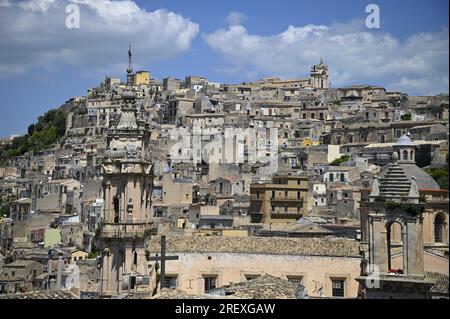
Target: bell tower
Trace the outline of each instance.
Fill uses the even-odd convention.
[[[420,196],[416,178],[409,180],[401,164],[410,162],[412,146],[404,139],[398,146],[399,151],[407,150],[408,158],[404,161],[399,159],[399,154],[395,151],[392,156],[393,163],[389,164],[379,175],[374,178],[368,204],[368,222],[369,226],[367,266],[362,276],[356,278],[366,291],[366,297],[370,299],[413,299],[417,298],[422,299],[428,298],[429,290],[434,283],[425,278],[424,265],[423,232],[423,216],[424,204],[420,202]]]
[[[396,144],[394,144],[393,149],[394,147],[394,151],[396,151],[398,155],[398,159],[400,164],[415,164],[415,153],[416,149],[409,136],[405,134],[398,139]]]
[[[131,47],[129,53],[129,65],[127,71],[127,84],[122,96],[124,103],[120,113],[115,121],[111,121],[107,134],[107,151],[103,165],[104,220],[101,225],[99,239],[102,249],[101,294],[103,298],[114,298],[124,293],[144,298],[150,295],[149,283],[150,279],[145,252],[145,244],[151,233],[152,226],[151,201],[151,196],[153,188],[153,180],[152,165],[148,151],[150,133],[149,126],[141,112],[137,107],[136,96],[131,84]]]
[[[324,63],[323,59],[321,59],[319,64],[315,65],[311,68],[310,79],[312,87],[316,88],[317,89],[328,89],[329,87],[328,78],[329,76],[328,71],[328,67],[329,66]]]

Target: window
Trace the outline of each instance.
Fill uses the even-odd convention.
[[[340,175],[340,180],[341,182],[345,182],[345,175],[346,174],[342,173]]]
[[[302,277],[300,276],[287,276],[287,279],[288,281],[293,283],[297,285],[302,285]]]
[[[204,279],[204,292],[207,293],[216,288],[217,278],[216,276],[205,276]]]
[[[333,279],[332,282],[332,296],[335,297],[343,297],[345,296],[344,289],[345,288],[344,286],[345,280],[339,279]]]
[[[403,160],[408,160],[408,152],[409,151],[405,150],[403,152]]]
[[[113,205],[115,214],[114,218],[114,222],[117,223],[119,222],[119,198],[118,196],[114,196],[113,199]]]
[[[334,175],[335,174],[331,173],[329,175],[329,181],[332,182],[334,181]]]
[[[434,238],[436,243],[442,243],[443,241],[443,219],[440,214],[435,217],[434,224]]]
[[[260,277],[260,275],[258,274],[254,275],[256,274],[247,274],[249,275],[245,275],[245,277],[247,281]]]
[[[164,279],[164,284],[163,282],[164,288],[176,288],[177,286],[177,277],[179,277],[175,275],[171,276],[167,276],[167,274]]]

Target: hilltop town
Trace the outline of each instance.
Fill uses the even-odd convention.
[[[365,84],[334,88],[329,85],[330,69],[323,58],[305,72],[306,78],[287,80],[274,77],[238,84],[217,83],[200,76],[154,79],[149,71],[133,71],[130,48],[126,80],[111,76],[82,96],[72,98],[31,125],[26,135],[0,139],[0,298],[60,298],[64,299],[131,298],[155,299],[192,298],[448,298],[449,219],[448,210],[448,190],[449,104],[448,95],[410,96],[405,92],[389,91],[384,87]],[[375,274],[381,284],[375,290],[366,281]]]

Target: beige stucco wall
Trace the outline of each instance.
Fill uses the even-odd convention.
[[[213,206],[201,206],[200,209],[200,215],[220,215],[219,207]]]
[[[163,178],[163,203],[167,205],[176,204],[192,204],[193,183],[173,183],[170,175],[166,174]]]
[[[75,262],[76,260],[85,259],[86,259],[88,255],[89,254],[83,251],[76,251],[71,254],[71,262]]]
[[[171,261],[166,261],[166,275],[178,275],[177,285],[179,289],[190,294],[199,294],[204,292],[204,284],[203,275],[217,275],[217,287],[236,282],[246,281],[245,275],[255,275],[268,274],[284,278],[288,276],[303,276],[303,283],[307,289],[310,297],[331,297],[331,278],[345,279],[345,297],[357,298],[358,284],[355,279],[360,273],[360,258],[308,256],[274,255],[232,253],[170,253],[169,255],[179,255],[179,260],[175,262]]]
[[[225,229],[223,230],[222,231],[222,236],[227,237],[248,237],[248,230],[244,229]]]
[[[342,154],[340,152],[340,145],[328,145],[327,159],[329,163],[330,163],[336,159],[341,157]]]
[[[436,256],[426,252],[424,254],[424,268],[425,272],[436,272],[444,274],[449,275],[449,263],[448,259],[441,257]],[[403,254],[398,254],[392,257],[392,267],[396,269],[403,267]]]

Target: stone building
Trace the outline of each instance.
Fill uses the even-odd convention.
[[[177,255],[179,259],[175,261],[166,261],[166,287],[174,287],[188,294],[197,295],[209,292],[221,286],[242,282],[267,274],[301,284],[305,287],[309,296],[317,298],[357,298],[359,284],[354,279],[359,275],[361,258],[359,254],[358,241],[343,239],[327,239],[263,237],[194,237],[167,237],[167,252],[171,255]],[[149,249],[151,256],[159,251],[159,239],[151,239]]]
[[[251,200],[249,213],[252,217],[253,222],[273,223],[284,222],[294,222],[306,213],[308,193],[308,177],[305,175],[275,175],[272,179],[272,183],[258,184],[252,184],[250,187],[250,194]]]
[[[18,260],[11,263],[4,265],[3,269],[0,276],[0,294],[11,293],[24,292],[33,290],[35,288],[35,284],[34,279],[38,276],[42,274],[43,270],[42,265],[34,261],[26,260]]]
[[[424,239],[423,235],[424,223],[424,210],[425,206],[419,192],[418,177],[410,174],[408,170],[414,162],[414,149],[408,137],[404,135],[396,145],[396,151],[393,156],[394,162],[386,167],[381,173],[380,178],[375,177],[369,197],[368,210],[366,216],[364,227],[368,227],[367,241],[368,245],[367,267],[363,274],[358,280],[365,286],[367,298],[430,298],[430,289],[435,283],[425,276],[424,255]],[[393,258],[396,250],[402,250],[400,267],[396,268]],[[377,282],[378,288],[369,283],[372,276]]]

